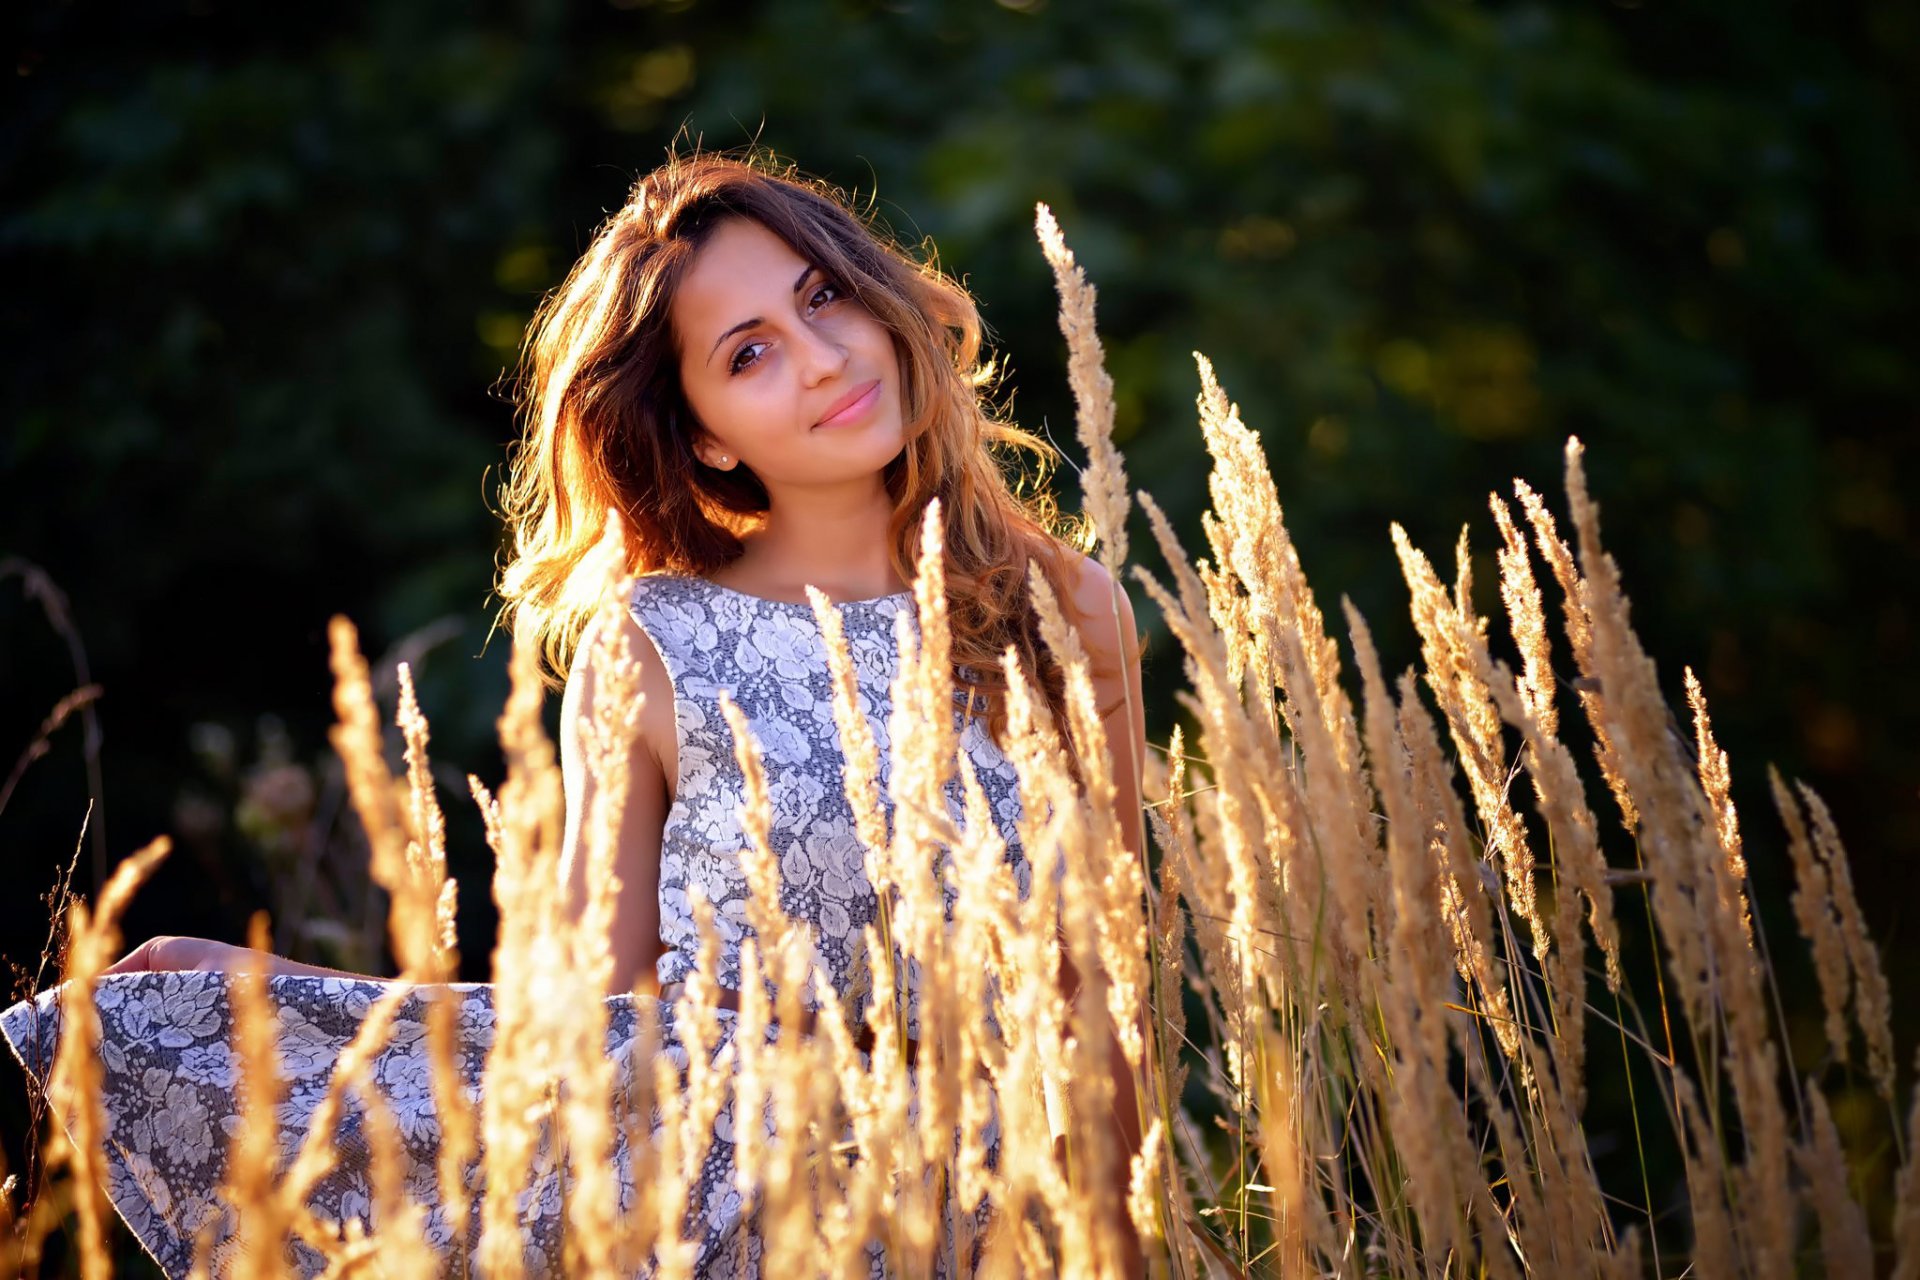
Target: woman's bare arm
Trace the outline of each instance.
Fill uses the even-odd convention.
[[[1084,558],[1072,602],[1082,619],[1079,632],[1089,660],[1097,707],[1101,715],[1115,787],[1113,805],[1126,857],[1142,857],[1142,774],[1146,750],[1137,623],[1127,593],[1097,561]],[[1142,1143],[1138,1096],[1133,1073],[1116,1039],[1110,1046],[1109,1073],[1114,1084],[1112,1125],[1123,1159],[1113,1186],[1105,1188],[1101,1200],[1120,1250],[1123,1276],[1145,1277],[1144,1257],[1127,1211],[1130,1162]],[[1062,992],[1077,1005],[1082,994],[1080,976],[1063,949],[1060,982]],[[1142,1036],[1149,1032],[1146,1008],[1135,1012]]]
[[[637,739],[619,766],[627,771],[629,792],[623,817],[615,832],[614,872],[620,882],[613,913],[611,995],[635,989],[657,994],[653,963],[660,951],[658,897],[659,849],[667,802],[665,772],[644,738]],[[583,659],[593,635],[590,626],[563,695],[560,744],[566,809],[561,871],[576,920],[587,903],[587,861],[583,830],[596,785],[586,767],[579,719],[590,710],[594,676]],[[255,958],[249,948],[204,938],[168,935],[148,939],[102,972],[227,971]],[[657,717],[663,710],[670,731],[672,712],[672,688],[655,650],[637,623],[622,615],[642,671],[642,690]],[[267,953],[266,972],[276,975],[319,976],[359,981],[390,982],[390,978],[314,965]]]
[[[625,770],[627,796],[621,818],[614,831],[613,873],[619,882],[613,905],[610,945],[614,962],[607,994],[621,994],[633,990],[658,994],[654,962],[661,951],[658,886],[661,837],[668,803],[666,773],[647,737],[672,730],[673,703],[670,679],[649,638],[631,615],[623,612],[620,620],[641,670],[642,731],[614,767]],[[597,617],[583,636],[563,696],[560,727],[561,762],[566,808],[561,867],[572,917],[577,921],[584,912],[589,896],[587,824],[599,782],[589,770],[582,733],[584,718],[590,715],[596,675],[586,662],[599,622]]]
[[[230,970],[253,958],[254,953],[248,948],[200,937],[163,935],[150,938],[101,972],[108,973],[175,971],[217,971]],[[317,976],[368,982],[389,982],[393,979],[298,962],[266,952],[266,972],[271,975]]]

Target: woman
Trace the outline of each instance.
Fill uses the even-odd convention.
[[[514,545],[499,586],[518,638],[537,643],[555,680],[566,671],[562,720],[567,882],[576,903],[587,896],[581,829],[592,794],[579,731],[593,676],[580,656],[605,574],[607,512],[618,512],[635,593],[624,619],[645,695],[617,845],[611,992],[673,997],[692,969],[698,946],[688,891],[696,888],[717,910],[723,1008],[736,1009],[746,881],[736,858],[742,781],[719,705],[722,692],[745,713],[761,745],[775,802],[792,801],[773,834],[787,912],[813,928],[832,979],[844,995],[861,929],[875,917],[841,785],[824,653],[804,588],[818,586],[840,607],[850,647],[874,660],[861,683],[883,728],[896,614],[914,620],[909,582],[924,511],[940,502],[953,663],[966,691],[962,742],[1018,864],[1016,779],[999,747],[1007,716],[999,657],[1011,646],[1058,718],[1064,714],[1061,673],[1042,643],[1025,584],[1030,566],[1045,576],[1080,628],[1113,752],[1122,830],[1135,840],[1143,743],[1137,645],[1126,593],[1061,535],[1045,499],[1016,499],[993,449],[1029,450],[1046,466],[1051,450],[987,410],[978,313],[964,289],[875,233],[832,192],[759,162],[701,156],[674,160],[641,179],[534,321],[525,362],[525,434],[502,498]],[[140,946],[111,971],[226,968],[237,949],[203,939],[159,938]],[[758,1261],[750,1230],[729,1220],[706,1223],[700,1264],[722,1275]],[[1117,1127],[1126,1151],[1139,1144],[1131,1079],[1116,1059]],[[701,1176],[704,1192],[731,1180],[731,1145],[718,1140]],[[272,957],[273,973],[359,977]],[[1131,1240],[1124,1211],[1110,1225]]]

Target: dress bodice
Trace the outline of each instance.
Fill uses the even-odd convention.
[[[659,654],[673,684],[678,774],[662,835],[659,884],[661,938],[666,948],[655,966],[661,984],[685,980],[699,950],[688,891],[696,887],[713,906],[721,945],[719,986],[739,989],[739,943],[752,932],[745,910],[749,891],[742,867],[744,780],[718,697],[723,690],[744,715],[762,754],[772,811],[770,842],[779,861],[782,906],[792,918],[812,928],[825,971],[855,1014],[865,1003],[853,982],[864,953],[863,928],[875,919],[877,903],[843,784],[844,756],[834,717],[832,685],[825,644],[809,605],[755,597],[695,576],[658,574],[636,578],[630,610]],[[901,593],[839,604],[861,706],[879,752],[881,810],[891,828],[889,719],[892,681],[897,667],[896,618],[904,615],[917,636],[918,619],[911,593]],[[955,712],[961,742],[992,808],[1023,898],[1030,888],[1030,871],[1019,840],[1017,774],[979,720],[966,720],[957,690]],[[907,974],[908,1034],[918,1021],[914,973]],[[963,803],[957,778],[948,787],[949,811],[958,823]]]

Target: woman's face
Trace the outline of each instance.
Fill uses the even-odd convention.
[[[725,470],[745,463],[772,493],[783,488],[830,486],[877,475],[905,446],[900,371],[892,336],[857,300],[763,225],[737,216],[717,225],[684,276],[670,306],[670,320],[680,348],[679,368],[683,391],[700,425],[694,448],[703,464]]]

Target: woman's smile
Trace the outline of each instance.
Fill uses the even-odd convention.
[[[878,401],[882,380],[875,378],[854,389],[833,403],[825,414],[814,424],[815,428],[850,425],[861,420]]]

